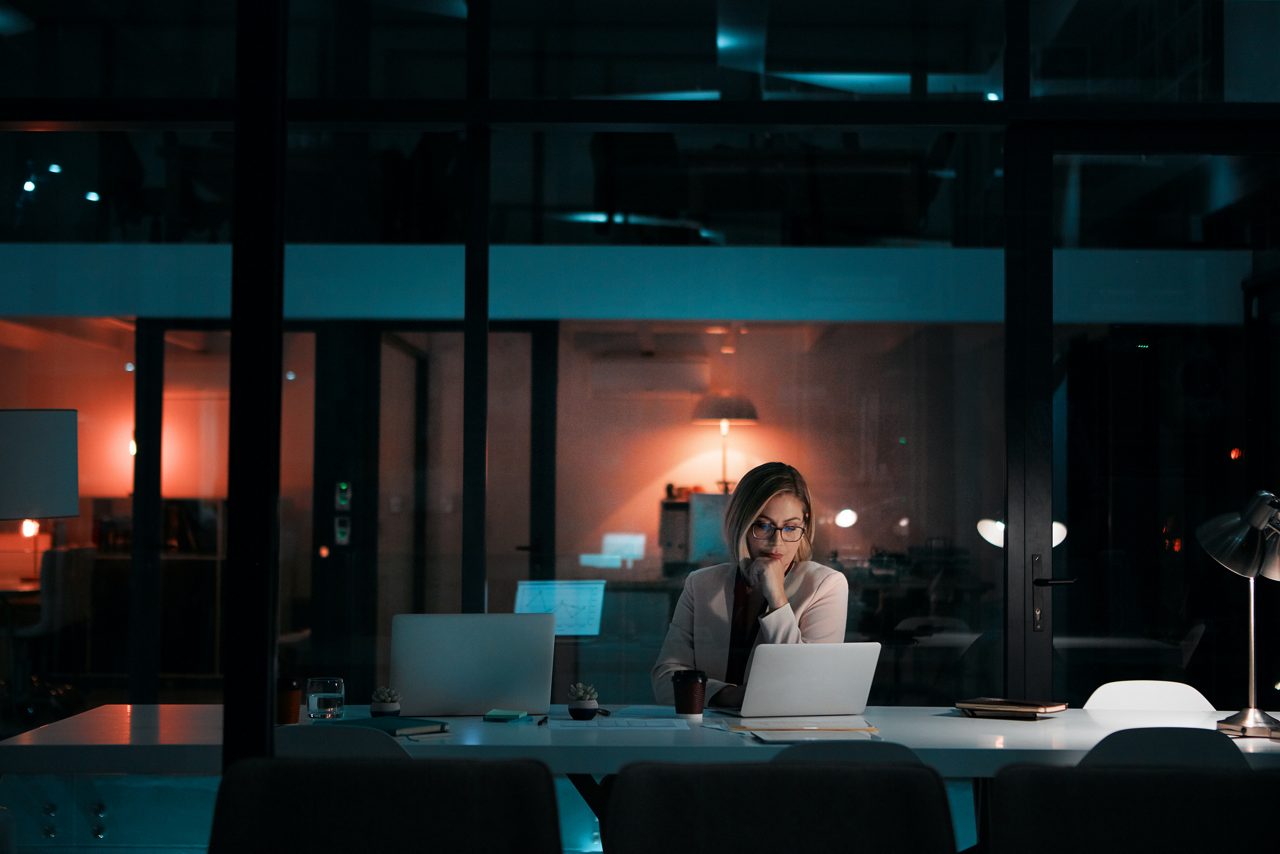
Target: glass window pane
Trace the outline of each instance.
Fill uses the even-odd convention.
[[[466,0],[427,0],[423,3],[393,0],[353,3],[322,2],[318,0],[296,0],[289,4],[288,87],[291,98],[459,98],[465,95],[465,32],[467,8]]]
[[[161,646],[162,701],[183,702],[221,698],[221,594],[226,556],[227,486],[230,402],[230,332],[223,331],[173,330],[166,336],[161,458],[162,553],[160,561],[161,611],[159,638]],[[169,685],[182,687],[170,692]]]
[[[234,95],[235,49],[235,4],[230,0],[180,0],[176,2],[153,2],[139,3],[12,2],[0,9],[0,33],[5,47],[0,53],[0,96],[29,98],[226,98]]]
[[[542,4],[518,0],[502,0],[493,4],[493,95],[502,98],[610,98],[648,100],[849,100],[926,98],[971,100],[998,99],[1002,89],[1003,3],[964,2],[890,3],[837,3],[824,0],[778,3],[763,0],[694,4],[673,2],[575,3]]]
[[[1280,9],[1265,0],[1235,0],[1225,3],[1184,0],[1112,2],[1108,0],[1083,0],[1073,3],[1030,3],[1034,97],[1104,100],[1183,102],[1271,102],[1280,97],[1272,84],[1280,68],[1274,44],[1280,32]]]
[[[282,674],[300,679],[310,675],[340,675],[347,681],[348,703],[367,703],[374,687],[390,683],[389,643],[392,617],[398,613],[457,612],[461,608],[462,388],[462,207],[459,140],[456,134],[295,128],[290,131],[286,165],[286,311],[291,331],[286,335],[281,510]]]
[[[638,322],[625,324],[583,321],[562,324],[560,405],[575,417],[559,431],[557,578],[607,580],[600,641],[579,646],[579,675],[622,702],[652,702],[649,674],[667,629],[667,620],[688,571],[727,559],[720,534],[721,484],[768,460],[786,460],[805,474],[814,497],[814,559],[845,574],[851,588],[845,638],[885,644],[873,699],[881,703],[935,704],[974,688],[999,684],[998,663],[982,658],[1000,624],[1001,555],[977,535],[978,508],[998,514],[1002,488],[1000,405],[1003,336],[998,324],[721,323]],[[758,425],[732,428],[723,439],[717,429],[692,423],[699,396],[709,391],[745,393],[759,412]]]
[[[97,704],[122,700],[129,664],[127,652],[127,575],[131,557],[134,401],[132,321],[121,318],[8,317],[0,321],[0,362],[6,366],[0,377],[0,409],[65,408],[76,409],[80,503],[79,518],[37,519],[35,529],[18,521],[0,522],[0,583],[6,591],[5,632],[14,631],[3,662],[11,695],[1,722],[6,734],[31,728],[80,710],[80,703]],[[46,604],[39,593],[42,570],[55,571],[55,564],[77,572],[88,589],[67,604],[64,627],[55,627],[52,611],[42,620]],[[55,690],[64,683],[72,686],[72,693],[60,695]]]
[[[732,246],[855,247],[1001,246],[1001,213],[1003,186],[1000,137],[923,129],[861,128],[853,131],[820,133],[753,133],[739,132],[498,134],[494,138],[493,242],[520,244]]]
[[[1054,550],[1054,576],[1077,581],[1053,594],[1055,694],[1075,706],[1103,682],[1125,679],[1163,679],[1190,682],[1221,709],[1243,706],[1246,677],[1247,583],[1212,561],[1196,538],[1197,527],[1213,517],[1241,510],[1254,490],[1268,486],[1268,397],[1253,392],[1268,381],[1251,352],[1263,353],[1270,309],[1265,286],[1246,315],[1241,285],[1266,284],[1264,247],[1270,233],[1268,208],[1256,201],[1275,175],[1275,158],[1119,156],[1089,157],[1063,154],[1055,159],[1058,239],[1054,254],[1054,520],[1065,525],[1066,537]],[[1263,645],[1259,704],[1275,705],[1273,663]],[[1275,596],[1260,582],[1262,608]]]
[[[14,204],[0,220],[0,242],[77,243],[230,243],[233,137],[228,133],[162,131],[158,132],[49,133],[0,133],[0,174]]]

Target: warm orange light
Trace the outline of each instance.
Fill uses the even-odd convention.
[[[720,436],[727,436],[730,424],[729,419],[723,417],[719,422]]]
[[[1230,459],[1235,460],[1239,460],[1242,456],[1242,449],[1238,448],[1232,448],[1230,452]]]
[[[137,456],[137,444],[135,439],[131,438],[128,446],[130,456]]]
[[[726,334],[728,330],[723,326],[708,326],[705,330],[706,334],[717,335],[721,335]]]
[[[1175,538],[1173,542],[1173,550],[1175,553],[1182,551],[1182,542],[1181,538]]]
[[[321,545],[318,551],[319,557],[323,559],[328,557],[330,553],[329,547],[325,545]]]
[[[720,347],[720,353],[728,355],[736,353],[736,347],[731,344],[725,344]]]
[[[21,533],[24,538],[32,538],[38,535],[40,528],[39,522],[31,519],[24,519],[21,523]]]

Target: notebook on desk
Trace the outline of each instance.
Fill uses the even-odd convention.
[[[480,715],[496,707],[542,714],[549,711],[554,647],[554,614],[402,614],[393,616],[391,638],[391,683],[399,692],[403,715]]]
[[[840,715],[861,715],[865,710],[881,647],[878,642],[833,644],[761,644],[754,649],[741,709],[726,709],[727,713],[747,718]]]

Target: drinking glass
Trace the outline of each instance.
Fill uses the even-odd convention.
[[[336,677],[311,677],[306,682],[307,713],[310,719],[331,719],[343,717],[345,692],[343,679]]]

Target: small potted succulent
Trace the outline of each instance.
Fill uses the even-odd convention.
[[[370,712],[372,716],[381,716],[398,715],[400,711],[400,695],[395,689],[384,686],[378,686],[373,693],[370,705]]]
[[[568,709],[571,718],[578,720],[589,720],[595,717],[599,711],[598,698],[598,691],[591,685],[586,683],[578,682],[569,686],[568,693],[569,698]]]

